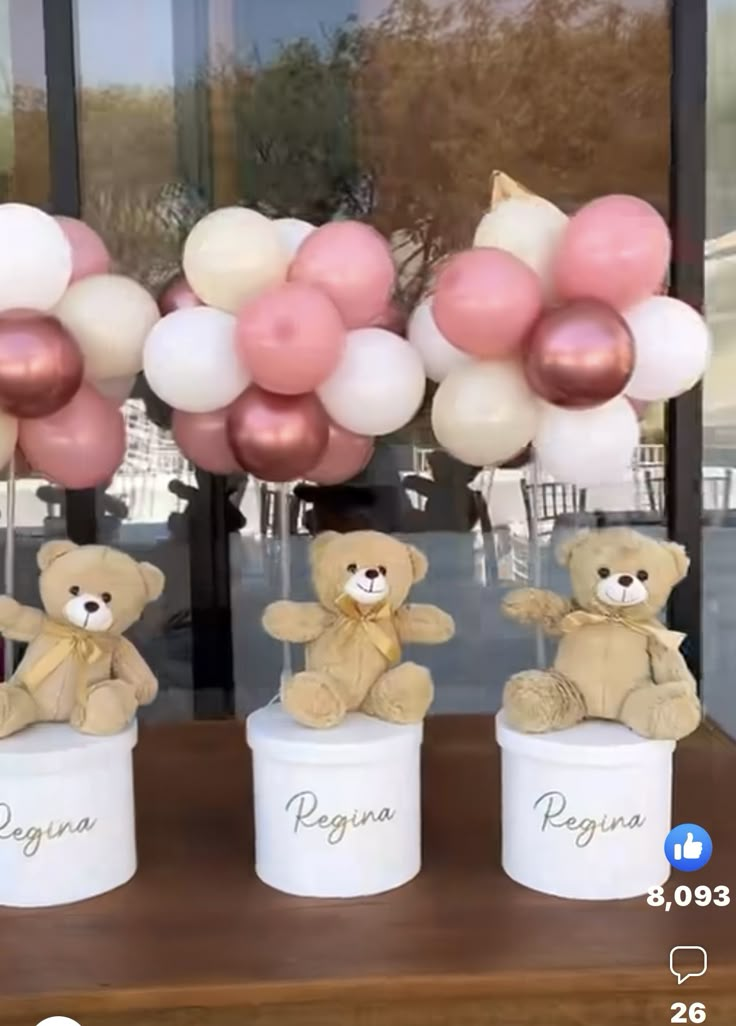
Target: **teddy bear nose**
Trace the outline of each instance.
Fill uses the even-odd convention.
[[[629,575],[624,574],[624,575],[619,576],[619,584],[625,588],[630,586],[633,582],[633,577]]]
[[[365,576],[369,579],[373,580],[379,577],[379,570],[372,568],[365,571]]]
[[[84,603],[84,608],[87,612],[92,613],[99,609],[99,603],[95,601],[89,600]]]

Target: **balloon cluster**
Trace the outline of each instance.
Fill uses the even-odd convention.
[[[395,315],[391,302],[396,275],[389,245],[373,228],[355,221],[332,222],[318,228],[297,219],[271,219],[247,207],[225,207],[208,214],[195,225],[184,242],[182,273],[160,296],[161,320],[152,328],[144,344],[143,367],[150,389],[173,409],[172,432],[183,454],[201,469],[224,475],[243,469],[260,479],[281,482],[304,478],[322,484],[337,484],[359,473],[371,459],[375,436],[391,433],[409,422],[422,404],[426,383],[421,357],[403,337],[387,329]]]
[[[19,446],[26,465],[69,490],[92,487],[108,482],[124,458],[126,444],[124,420],[118,404],[128,396],[136,373],[141,369],[143,341],[159,316],[155,300],[133,280],[110,272],[110,258],[104,243],[92,229],[77,219],[51,216],[34,207],[15,203],[0,204],[0,407],[0,464],[5,465]]]
[[[619,481],[628,474],[641,436],[637,412],[642,403],[673,398],[690,389],[704,375],[712,343],[704,319],[687,304],[662,294],[671,253],[671,239],[666,223],[652,206],[634,197],[613,194],[586,204],[571,219],[542,197],[509,198],[485,215],[477,230],[473,248],[449,257],[438,270],[431,294],[416,308],[409,322],[409,339],[422,358],[428,377],[440,383],[433,400],[432,421],[435,437],[453,456],[471,465],[498,465],[514,457],[532,442],[543,471],[558,480],[581,486]]]

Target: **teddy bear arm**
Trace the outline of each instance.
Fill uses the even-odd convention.
[[[33,607],[22,605],[10,596],[4,595],[0,597],[0,634],[10,640],[22,642],[31,642],[41,630],[45,617],[42,611]]]
[[[533,588],[513,589],[502,601],[502,610],[505,616],[516,622],[527,625],[537,625],[551,636],[559,634],[561,621],[574,609],[571,600],[549,590]]]
[[[650,663],[655,684],[662,684],[676,681],[687,683],[692,689],[694,695],[697,691],[696,682],[690,671],[684,658],[680,651],[666,648],[654,639],[649,647]]]
[[[400,608],[396,615],[396,626],[400,641],[409,644],[413,643],[426,644],[441,644],[451,639],[455,632],[455,624],[453,618],[437,606],[426,604],[410,604]]]
[[[146,705],[153,701],[158,691],[158,681],[148,665],[136,648],[128,639],[121,637],[112,655],[112,674],[115,679],[124,681],[134,689],[139,704]]]
[[[307,643],[317,639],[332,621],[333,617],[329,612],[317,603],[311,602],[297,602],[282,600],[270,604],[264,611],[262,622],[265,631],[272,637],[283,642],[298,643]]]

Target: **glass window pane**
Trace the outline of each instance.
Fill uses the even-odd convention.
[[[704,550],[703,683],[705,703],[710,716],[731,735],[736,735],[736,709],[730,684],[736,649],[736,552],[730,532],[736,523],[736,404],[733,397],[736,378],[736,180],[733,169],[736,158],[736,68],[732,59],[736,40],[736,2],[732,0],[709,0],[708,106],[707,111],[707,234],[705,273],[707,317],[714,339],[712,361],[704,382]]]

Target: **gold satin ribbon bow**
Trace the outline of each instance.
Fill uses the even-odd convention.
[[[569,633],[587,625],[593,625],[611,622],[624,626],[636,633],[656,639],[665,649],[676,652],[687,635],[669,630],[663,626],[659,626],[649,623],[636,622],[614,614],[599,614],[581,610],[567,614],[561,621],[560,628],[563,633]]]
[[[87,633],[73,627],[47,621],[41,633],[55,637],[59,640],[35,663],[22,673],[22,683],[32,692],[45,679],[61,666],[67,658],[72,657],[79,663],[82,670],[96,662],[103,654],[103,648]],[[81,674],[77,689],[83,689],[85,685],[85,675]]]
[[[342,627],[362,629],[373,644],[390,664],[398,661],[401,651],[395,634],[391,628],[392,612],[388,603],[384,603],[370,607],[362,607],[347,595],[343,594],[337,599],[336,606],[345,618]],[[382,625],[382,621],[388,621],[388,629]]]

